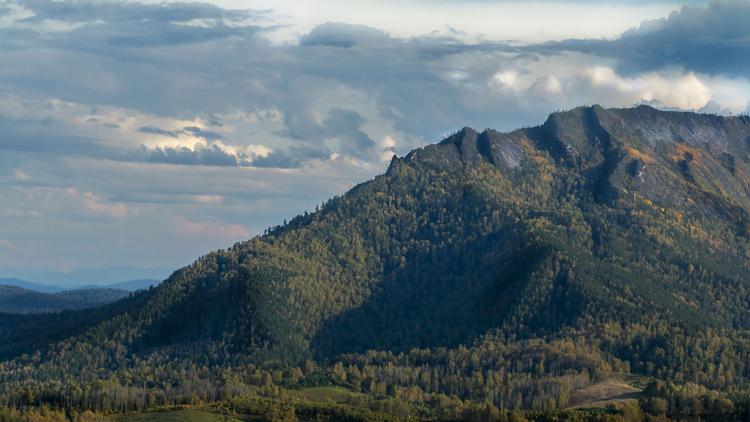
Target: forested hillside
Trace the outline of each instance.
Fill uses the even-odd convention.
[[[0,335],[11,340],[1,347],[0,382],[4,404],[31,403],[106,411],[136,410],[163,404],[226,400],[263,387],[265,396],[278,399],[279,389],[329,385],[405,402],[416,408],[387,411],[392,415],[494,420],[509,415],[508,408],[552,412],[573,405],[576,391],[608,379],[622,379],[645,389],[636,410],[654,415],[738,418],[746,412],[750,380],[750,193],[750,118],[658,111],[647,106],[608,110],[594,105],[552,115],[542,126],[505,133],[465,128],[439,143],[393,159],[386,173],[263,235],[204,256],[152,289],[94,310],[67,313],[58,319],[9,315],[0,318]]]
[[[15,313],[29,313],[52,312],[67,310],[74,310],[94,307],[113,302],[127,296],[128,292],[123,290],[100,288],[79,289],[53,293],[42,293],[14,286],[0,285],[0,312]]]

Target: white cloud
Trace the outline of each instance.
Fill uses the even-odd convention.
[[[17,25],[18,22],[26,18],[34,16],[34,13],[14,2],[8,2],[2,3],[2,6],[6,8],[0,15],[0,29],[11,27]]]
[[[548,75],[539,78],[534,82],[530,88],[530,91],[537,95],[556,95],[562,93],[563,87],[559,79],[554,75]]]
[[[25,181],[29,180],[29,178],[27,174],[23,171],[23,169],[19,168],[15,169],[13,174],[14,174],[15,179],[19,181]]]
[[[128,213],[128,209],[123,203],[109,203],[105,202],[98,196],[90,192],[80,192],[75,188],[68,188],[64,190],[66,196],[80,203],[85,211],[92,214],[111,218],[121,220],[125,219]]]
[[[128,210],[125,205],[120,203],[112,204],[108,204],[101,202],[100,198],[98,198],[93,194],[89,192],[85,192],[82,196],[86,209],[94,213],[105,215],[118,219],[124,219],[127,215]]]
[[[500,92],[514,89],[514,84],[518,77],[518,73],[514,71],[510,70],[506,70],[495,73],[488,83],[488,86],[495,91]]]
[[[647,19],[667,15],[678,8],[678,4],[670,2],[639,3],[634,4],[603,2],[521,1],[431,1],[361,0],[354,8],[348,0],[320,0],[313,2],[301,2],[297,0],[256,0],[252,6],[259,8],[270,8],[287,17],[281,21],[287,25],[273,35],[279,42],[295,40],[297,36],[324,22],[336,21],[373,26],[397,36],[406,37],[428,34],[434,32],[455,34],[458,30],[470,37],[479,34],[485,39],[535,42],[552,39],[613,37]],[[219,4],[232,7],[245,7],[243,0],[213,0]]]
[[[200,239],[210,239],[219,241],[227,244],[238,241],[247,239],[250,235],[244,226],[237,224],[229,224],[217,221],[191,221],[183,217],[178,217],[174,219],[173,226],[176,236]]]
[[[390,160],[397,151],[397,144],[395,139],[390,135],[386,135],[378,142],[378,147],[381,152],[380,155],[380,160],[384,162]]]
[[[515,70],[505,70],[492,74],[486,82],[493,92],[504,100],[517,102],[532,113],[534,109],[544,108],[548,110],[572,108],[584,104],[598,104],[611,107],[620,107],[643,103],[670,108],[689,110],[700,110],[710,102],[717,104],[719,110],[727,110],[736,113],[745,112],[750,98],[750,82],[747,78],[716,76],[671,68],[629,76],[618,73],[615,60],[580,53],[563,53],[536,57],[530,59],[520,56],[515,60]]]
[[[602,104],[610,106],[626,105],[644,102],[660,104],[665,106],[689,110],[696,110],[706,105],[711,98],[711,89],[693,73],[670,72],[650,73],[629,78],[618,75],[613,69],[603,66],[585,68],[581,75],[591,92],[593,98],[599,99]]]

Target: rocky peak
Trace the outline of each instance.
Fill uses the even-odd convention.
[[[505,133],[489,129],[479,132],[466,127],[438,143],[411,152],[406,158],[397,160],[390,168],[405,163],[415,163],[441,169],[460,168],[489,164],[511,174],[526,166],[538,166],[538,159],[528,159],[530,154],[547,157],[562,171],[574,174],[587,185],[595,200],[609,203],[625,196],[637,195],[661,206],[698,206],[706,209],[750,209],[750,120],[747,116],[729,117],[688,112],[661,111],[648,106],[617,109],[608,109],[595,105],[551,114],[543,125]]]

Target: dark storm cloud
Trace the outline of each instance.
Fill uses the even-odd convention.
[[[547,53],[554,53],[563,50],[571,50],[617,58],[619,62],[619,69],[628,74],[635,74],[646,71],[651,71],[672,66],[681,66],[689,70],[715,75],[720,74],[745,77],[750,76],[750,2],[743,0],[730,0],[728,1],[713,1],[706,7],[683,7],[680,11],[671,13],[667,18],[645,22],[614,40],[572,40],[550,43],[533,47],[532,50]]]

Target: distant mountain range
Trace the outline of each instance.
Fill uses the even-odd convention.
[[[151,267],[147,268],[121,267],[81,268],[71,271],[63,271],[44,269],[39,269],[0,267],[0,278],[13,278],[37,283],[65,288],[72,288],[87,285],[94,285],[103,286],[127,280],[155,279],[163,280],[170,275],[175,267]]]
[[[125,297],[132,292],[148,289],[152,286],[159,284],[160,280],[148,279],[129,280],[105,285],[88,285],[67,289],[59,286],[36,283],[14,278],[0,278],[0,312],[13,313],[36,313],[55,312],[67,310],[76,310],[95,307],[116,301]]]
[[[127,291],[132,292],[139,290],[147,289],[152,286],[158,285],[160,282],[160,280],[152,279],[138,279],[136,280],[131,280],[114,283],[103,285],[88,285],[80,287],[75,288],[74,290],[82,289],[103,288],[114,289],[118,289]]]
[[[125,297],[131,293],[125,290],[109,288],[92,288],[80,289],[50,293],[44,293],[15,286],[0,285],[0,312],[13,313],[29,313],[52,312],[90,308],[107,304]]]
[[[14,286],[33,291],[43,293],[56,293],[66,291],[70,291],[88,289],[108,289],[123,290],[129,292],[133,292],[139,290],[147,289],[152,286],[159,284],[161,280],[151,279],[137,279],[105,284],[90,284],[74,287],[64,287],[52,284],[46,284],[27,281],[16,278],[0,278],[0,286]]]
[[[64,289],[60,287],[36,283],[18,279],[16,278],[0,278],[0,286],[13,286],[37,292],[46,293],[55,293],[63,291]]]

